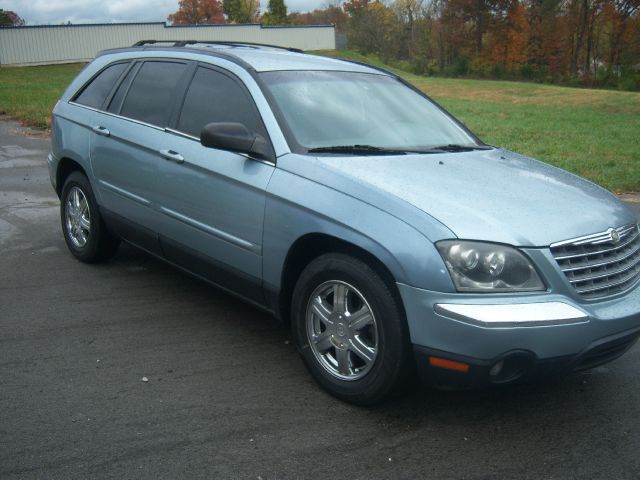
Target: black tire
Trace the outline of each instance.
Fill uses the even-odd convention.
[[[370,405],[380,402],[403,387],[412,370],[409,337],[403,310],[388,284],[370,267],[362,261],[346,254],[324,254],[312,261],[301,273],[294,291],[292,301],[292,322],[293,338],[306,366],[316,381],[331,394],[347,402],[360,405]],[[338,291],[339,285],[345,285],[345,305],[355,304],[360,313],[365,306],[373,315],[365,332],[359,331],[359,337],[368,336],[365,342],[370,346],[376,344],[374,360],[368,364],[352,350],[346,356],[349,369],[340,368],[338,345],[343,351],[341,357],[344,365],[344,350],[349,350],[354,341],[352,326],[357,322],[339,320],[336,311],[346,311],[352,307],[336,308],[335,294],[328,293],[325,299],[330,299],[329,303],[324,303],[323,292]],[[325,322],[320,318],[329,311],[325,308],[331,303],[334,322]],[[325,307],[322,315],[307,312],[313,306],[312,301]],[[325,329],[319,333],[315,325],[325,324]],[[328,345],[327,340],[333,343],[323,354],[320,350]],[[346,313],[347,318],[357,318],[353,313]],[[311,336],[316,339],[311,346]],[[358,361],[362,366],[353,366]],[[346,334],[344,325],[348,325]],[[346,378],[337,378],[342,374]]]
[[[63,235],[70,252],[79,260],[86,263],[96,263],[108,260],[115,254],[120,241],[108,231],[101,217],[90,183],[86,176],[78,171],[74,171],[67,177],[62,190],[60,212]],[[73,202],[74,198],[80,198],[81,211],[86,212],[78,217],[72,213],[76,211]],[[89,228],[83,228],[80,222],[80,217],[86,223],[88,219]]]

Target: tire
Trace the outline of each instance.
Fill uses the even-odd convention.
[[[336,397],[353,404],[368,405],[378,403],[400,389],[408,379],[411,369],[410,343],[403,311],[388,285],[374,270],[361,260],[342,254],[325,254],[312,261],[302,272],[295,287],[292,300],[292,322],[293,338],[306,366],[313,377],[323,388]]]
[[[115,254],[119,244],[119,240],[109,233],[102,219],[89,181],[85,175],[75,170],[68,176],[62,189],[60,210],[63,235],[68,248],[73,255],[79,260],[86,263],[96,263],[108,260]]]

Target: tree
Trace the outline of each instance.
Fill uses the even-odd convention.
[[[409,68],[416,74],[434,74],[487,76],[557,82],[578,82],[584,85],[615,86],[625,89],[640,89],[640,0],[343,0],[343,5],[337,4],[307,13],[291,13],[288,21],[293,24],[336,24],[336,30],[346,33],[349,47],[362,53],[379,55],[386,62],[400,68]]]
[[[25,26],[25,21],[14,12],[12,11],[0,9],[0,27],[15,26]]]
[[[225,23],[222,6],[219,0],[180,0],[178,11],[168,16],[168,20],[175,25],[206,24],[218,24]]]
[[[493,64],[500,64],[506,69],[513,69],[522,65],[527,61],[528,57],[527,46],[529,42],[530,27],[526,15],[526,8],[517,0],[515,0],[507,7],[506,16],[495,21],[496,25],[492,28],[492,34],[495,38],[493,42],[491,59]]]
[[[291,13],[288,17],[288,22],[295,25],[335,25],[336,31],[342,33],[346,32],[349,17],[339,5],[331,5],[323,9],[316,9],[311,12],[302,13],[296,12]]]
[[[267,11],[264,16],[264,22],[269,25],[282,25],[288,23],[287,8],[284,0],[269,0],[267,8]]]
[[[229,23],[250,23],[255,22],[258,17],[260,4],[259,5],[259,0],[223,0],[223,10]]]
[[[375,53],[381,55],[383,61],[389,61],[400,56],[402,48],[402,27],[394,11],[379,0],[353,0],[344,4],[344,9],[350,15],[348,38],[349,44],[356,48],[363,53]]]

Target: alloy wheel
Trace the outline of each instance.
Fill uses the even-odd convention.
[[[342,380],[354,381],[363,378],[373,366],[378,354],[378,327],[372,310],[365,298],[356,288],[343,281],[334,280],[323,283],[314,290],[307,305],[306,318],[306,327],[309,344],[318,362],[329,374]]]

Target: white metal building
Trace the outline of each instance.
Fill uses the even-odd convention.
[[[335,49],[335,27],[330,25],[306,26],[266,27],[260,24],[169,26],[162,22],[154,23],[101,24],[61,25],[14,27],[0,28],[0,65],[35,65],[89,61],[101,50],[105,49],[130,46],[141,40],[215,40],[251,42],[298,48],[305,50]]]

